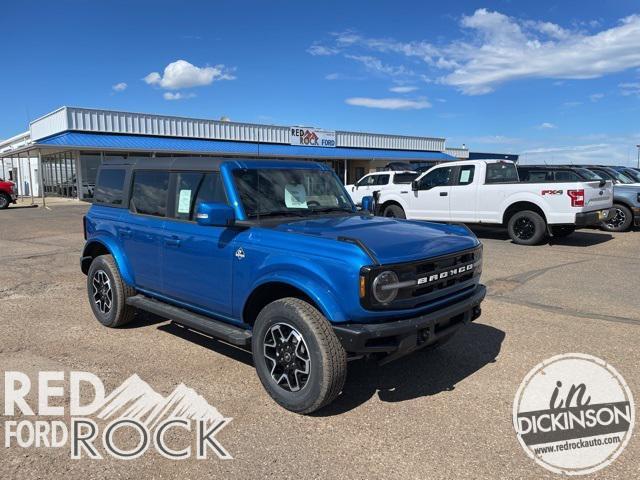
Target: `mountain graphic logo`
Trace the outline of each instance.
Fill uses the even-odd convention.
[[[111,420],[119,418],[135,419],[149,428],[153,428],[160,422],[168,418],[179,418],[187,420],[202,420],[208,425],[227,419],[214,407],[192,389],[180,384],[166,397],[158,393],[135,373],[105,397],[103,402],[93,411],[96,417],[103,420]]]

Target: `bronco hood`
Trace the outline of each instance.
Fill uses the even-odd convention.
[[[381,264],[399,263],[440,256],[475,247],[479,244],[477,238],[465,226],[402,220],[391,218],[356,215],[352,216],[326,217],[281,223],[273,228],[277,230],[335,239],[345,237],[360,240],[373,252]]]

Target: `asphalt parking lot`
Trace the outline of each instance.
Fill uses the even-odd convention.
[[[168,460],[151,451],[136,460],[70,460],[67,449],[1,449],[0,478],[204,478],[414,478],[556,478],[529,459],[517,442],[511,421],[512,403],[519,384],[530,369],[548,357],[567,352],[589,353],[606,360],[622,374],[638,400],[640,396],[640,302],[638,274],[640,267],[640,232],[613,234],[587,229],[549,245],[525,247],[512,244],[504,233],[489,229],[476,229],[485,249],[483,280],[490,290],[481,317],[440,350],[417,353],[383,367],[363,360],[351,363],[345,390],[335,403],[311,417],[297,416],[278,407],[264,391],[253,369],[250,354],[144,314],[126,329],[108,330],[95,321],[86,299],[85,278],[79,270],[79,257],[83,243],[81,218],[87,206],[75,203],[56,203],[50,209],[13,207],[0,213],[0,361],[4,370],[19,370],[34,376],[40,370],[87,370],[101,377],[108,392],[135,372],[165,396],[181,382],[192,388],[233,421],[217,436],[235,460]],[[596,475],[600,478],[639,478],[640,444],[637,431],[621,457]]]

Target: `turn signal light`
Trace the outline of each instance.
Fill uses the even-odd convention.
[[[360,286],[359,290],[360,298],[364,298],[366,295],[366,280],[364,276],[360,276]]]

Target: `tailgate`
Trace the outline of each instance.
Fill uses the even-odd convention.
[[[611,181],[607,181],[603,187],[600,181],[584,182],[584,206],[580,211],[587,212],[597,210],[611,208],[613,201],[613,187]]]

